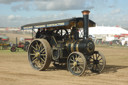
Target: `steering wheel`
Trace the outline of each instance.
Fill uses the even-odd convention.
[[[62,28],[61,29],[57,29],[56,31],[56,35],[57,34],[62,37],[64,38],[65,36],[69,34],[67,30],[68,29]]]

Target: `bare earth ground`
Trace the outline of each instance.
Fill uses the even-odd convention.
[[[91,73],[90,71],[86,71],[86,73],[85,75],[80,77],[72,75],[72,74],[65,69],[57,69],[51,65],[47,71],[38,71],[33,69],[30,65],[28,61],[27,54],[27,52],[21,51],[13,53],[8,50],[0,50],[0,85],[128,85],[128,48],[118,47],[96,47],[96,50],[98,50],[104,54],[105,55],[107,64],[103,72],[104,73],[99,74]],[[11,40],[15,40],[15,37],[28,37],[30,36],[22,35],[7,34],[8,36],[12,36],[10,38]]]
[[[96,49],[100,51],[105,55],[107,63],[107,65],[104,70],[103,73],[99,74],[91,73],[90,71],[86,71],[86,75],[80,77],[72,75],[71,73],[66,70],[62,69],[56,69],[51,65],[47,71],[38,71],[33,69],[30,65],[27,58],[27,52],[24,52],[22,51],[14,53],[7,50],[4,51],[0,50],[0,85],[128,85],[128,48],[122,48],[100,47],[96,47]]]

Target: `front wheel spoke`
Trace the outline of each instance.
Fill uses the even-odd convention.
[[[93,59],[93,57],[90,57],[90,59]]]
[[[96,54],[96,60],[98,60],[98,56]]]
[[[93,68],[93,64],[89,64],[88,66],[92,69]]]
[[[97,59],[97,61],[100,56],[98,53]]]
[[[100,67],[104,66],[104,64],[100,64],[99,62]]]
[[[100,68],[99,67],[97,63],[96,65],[96,69],[98,72]]]
[[[94,63],[92,69],[95,70],[96,66]]]
[[[99,61],[103,59],[101,58],[100,58]]]
[[[100,71],[101,71],[103,67],[103,66],[99,64],[97,65],[99,69],[97,70]]]
[[[97,54],[95,54],[95,57],[97,57]]]
[[[95,60],[95,56],[93,54],[93,60]]]
[[[99,63],[98,65],[97,63],[97,67],[99,71],[100,71],[101,67],[102,68]]]
[[[103,62],[99,62],[99,64],[103,64]]]

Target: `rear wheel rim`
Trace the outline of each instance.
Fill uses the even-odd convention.
[[[28,55],[29,61],[32,67],[37,70],[43,70],[47,69],[47,68],[49,65],[51,61],[48,57],[51,57],[47,55],[49,54],[48,53],[46,45],[47,46],[46,44],[41,42],[42,41],[36,40],[32,42],[29,48]]]

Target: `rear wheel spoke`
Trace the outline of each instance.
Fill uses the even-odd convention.
[[[73,66],[71,68],[74,72],[75,67]]]
[[[99,61],[103,59],[101,58],[100,58]]]
[[[41,61],[45,62],[45,59],[44,59],[40,57]]]
[[[35,52],[37,51],[33,50],[34,53],[37,53]]]
[[[36,55],[34,54],[29,54],[34,56]]]
[[[37,49],[41,48],[39,46],[39,42],[36,41],[36,45]]]
[[[35,57],[32,61],[32,63],[35,63],[35,61],[39,60]]]
[[[31,47],[35,50],[38,50],[32,45]]]

